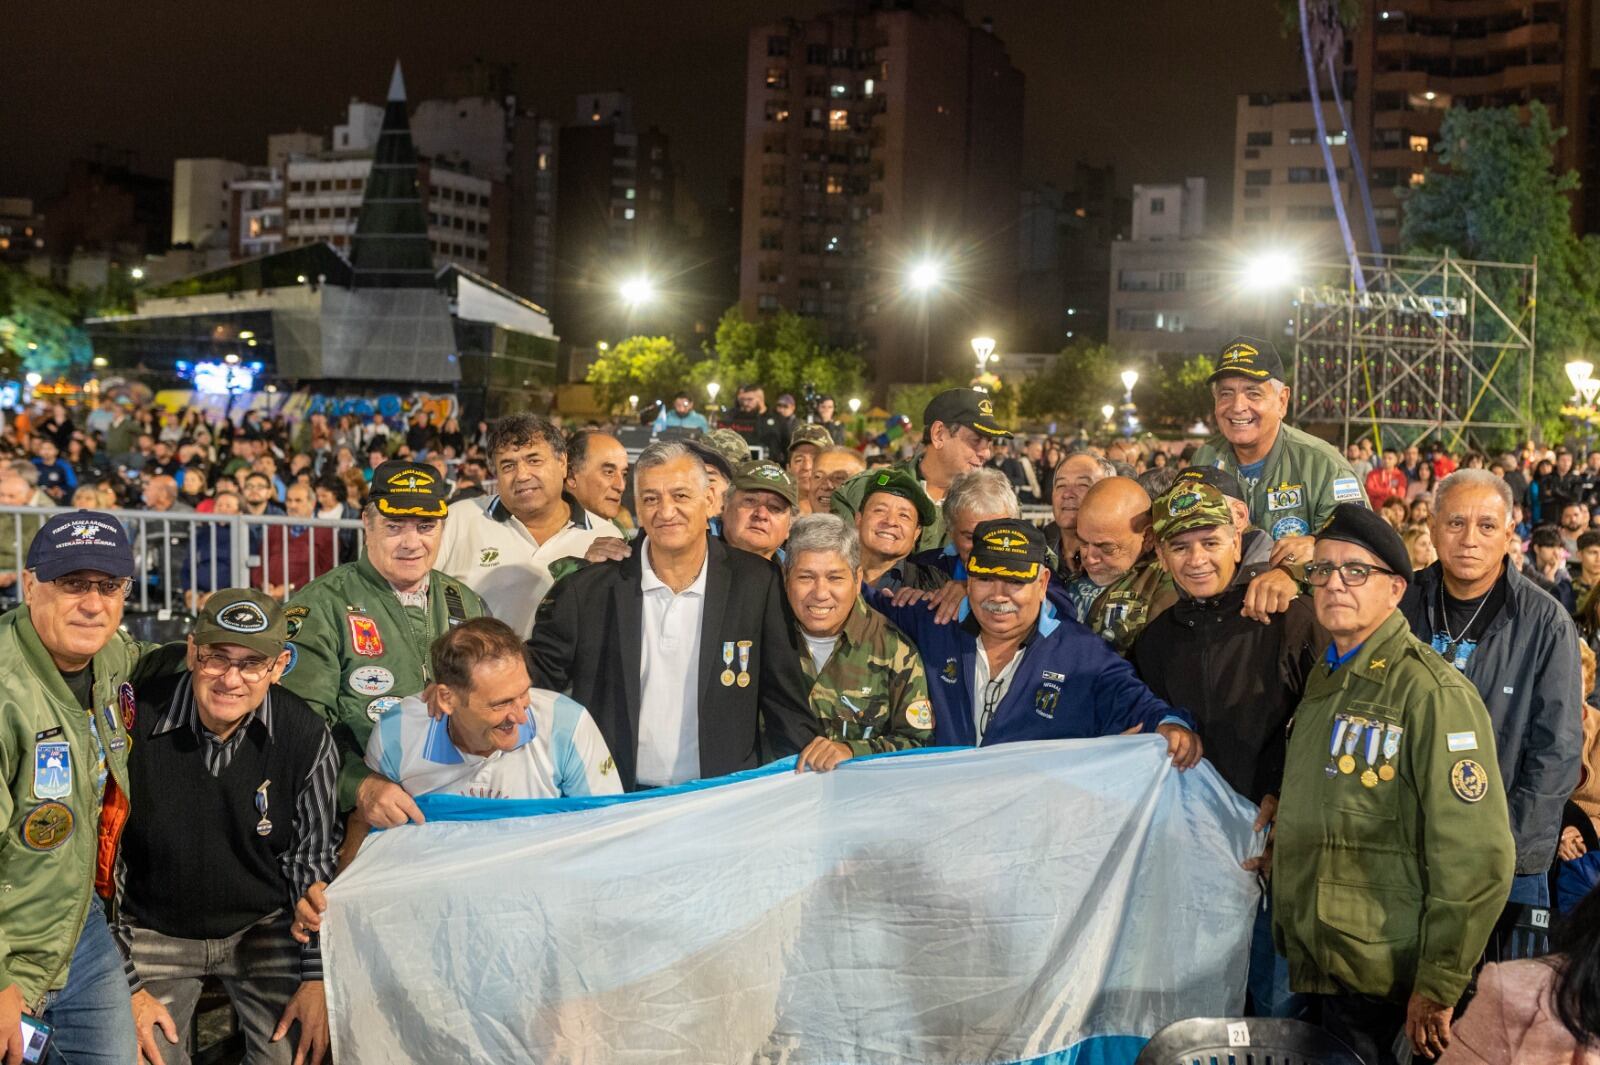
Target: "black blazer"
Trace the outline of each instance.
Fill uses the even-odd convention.
[[[808,702],[808,685],[792,642],[789,610],[779,571],[771,562],[709,537],[706,583],[698,668],[698,727],[702,778],[753,768],[768,760],[794,754],[822,732]],[[642,629],[641,540],[626,560],[591,565],[558,581],[546,599],[527,645],[534,685],[567,693],[588,710],[607,742],[625,788],[636,787]],[[750,686],[722,685],[724,642],[750,641]]]

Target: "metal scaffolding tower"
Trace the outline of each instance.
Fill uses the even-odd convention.
[[[1406,445],[1436,435],[1449,446],[1510,432],[1525,435],[1531,430],[1536,316],[1537,265],[1472,261],[1446,256],[1360,255],[1367,291],[1356,291],[1350,263],[1306,267],[1294,303],[1295,347],[1293,377],[1295,424],[1339,426],[1344,444],[1367,433],[1389,445]]]

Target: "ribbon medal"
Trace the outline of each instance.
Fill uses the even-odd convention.
[[[1338,760],[1338,767],[1340,772],[1346,775],[1352,774],[1357,766],[1354,752],[1360,740],[1366,721],[1360,718],[1351,718],[1348,730],[1344,733],[1343,753]]]
[[[254,803],[260,817],[255,829],[258,835],[264,837],[269,835],[273,828],[272,822],[267,818],[268,802],[268,789],[270,785],[270,780],[265,780],[256,790],[254,797]]]
[[[1345,715],[1340,714],[1335,716],[1330,745],[1330,763],[1325,769],[1326,776],[1333,777],[1339,772],[1337,760],[1346,733],[1351,723]]]
[[[1393,780],[1397,774],[1392,761],[1398,753],[1401,737],[1404,730],[1399,726],[1391,724],[1386,727],[1382,750],[1385,761],[1377,770],[1380,779],[1386,781]]]
[[[735,645],[733,641],[727,641],[723,643],[722,656],[726,669],[719,675],[722,686],[732,686],[735,681],[735,676],[731,668],[734,656]]]
[[[1367,726],[1365,732],[1364,757],[1367,766],[1360,777],[1363,787],[1374,788],[1380,779],[1374,767],[1377,760],[1384,729],[1382,723],[1374,722]]]
[[[737,678],[737,683],[740,688],[748,687],[751,682],[750,672],[748,672],[750,653],[753,642],[748,640],[737,641],[739,656],[739,667],[740,671]]]

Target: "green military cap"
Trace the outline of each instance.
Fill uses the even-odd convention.
[[[751,460],[751,450],[749,442],[737,431],[727,428],[717,428],[705,435],[704,443],[724,457],[731,468],[736,470],[738,466]]]
[[[1180,480],[1152,503],[1153,532],[1158,541],[1164,542],[1181,533],[1199,528],[1233,526],[1233,516],[1227,500],[1218,489],[1206,483],[1186,478]]]
[[[437,470],[432,466],[401,460],[391,460],[380,465],[374,472],[370,488],[369,499],[383,515],[395,517],[443,518],[447,511],[448,487]]]
[[[792,434],[788,445],[790,451],[799,446],[808,445],[826,449],[834,444],[832,436],[824,426],[814,423],[805,423],[797,426]]]
[[[775,493],[787,501],[792,508],[799,505],[798,487],[788,473],[774,462],[767,460],[748,461],[738,466],[731,481],[731,488],[735,490],[764,491]]]
[[[275,658],[283,651],[288,639],[287,624],[282,605],[277,600],[258,590],[249,588],[230,588],[217,591],[207,598],[191,634],[196,645],[231,644],[241,646],[269,658]]]
[[[919,525],[925,527],[932,525],[938,518],[938,508],[922,488],[913,474],[901,467],[882,467],[856,476],[863,483],[858,510],[864,509],[868,498],[875,493],[885,493],[897,496],[911,502],[916,510]]]

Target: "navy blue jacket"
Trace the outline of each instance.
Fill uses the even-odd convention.
[[[1132,667],[1103,640],[1047,599],[1035,628],[1019,652],[1023,658],[984,735],[981,746],[1021,741],[1112,736],[1135,728],[1150,734],[1166,719],[1194,727],[1188,713],[1170,707],[1139,680]],[[938,746],[975,746],[975,708],[982,704],[973,691],[979,627],[970,612],[964,609],[962,619],[940,626],[925,603],[895,608],[884,593],[866,595],[867,602],[905,632],[917,646],[922,657],[935,718],[934,744]]]

